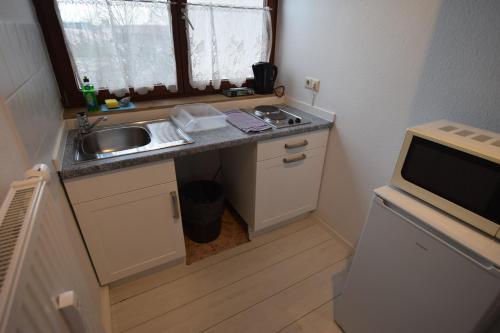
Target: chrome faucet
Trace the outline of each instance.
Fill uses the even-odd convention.
[[[81,135],[83,135],[91,133],[94,127],[102,121],[106,121],[108,118],[107,116],[103,116],[99,117],[91,124],[89,122],[88,117],[86,112],[79,112],[78,114],[77,112],[77,117],[79,133]]]

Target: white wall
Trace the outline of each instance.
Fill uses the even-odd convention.
[[[69,238],[77,254],[74,260],[80,263],[82,281],[74,281],[80,285],[85,282],[87,293],[80,296],[86,311],[92,318],[94,324],[100,325],[100,292],[98,283],[65,195],[55,170],[52,166],[52,153],[56,144],[58,132],[63,124],[62,115],[63,110],[51,66],[37,20],[30,0],[2,0],[0,4],[0,203],[2,202],[12,181],[22,179],[25,171],[36,163],[44,163],[50,166],[52,179],[48,188],[56,203],[56,208],[65,219],[67,233],[59,236]]]
[[[316,106],[336,113],[337,121],[330,136],[318,211],[319,215],[352,243],[357,242],[370,202],[372,189],[388,183],[406,128],[414,124],[445,118],[500,132],[500,19],[500,1],[436,0],[407,1],[395,0],[319,0],[315,1],[297,0],[285,0],[280,2],[277,63],[280,69],[279,82],[286,85],[288,97],[310,104],[311,94],[302,87],[305,76],[309,75],[321,79],[321,89],[316,98]]]
[[[36,20],[34,16],[32,15],[33,11],[31,2],[22,0],[18,1],[12,0],[2,0],[0,3],[0,20],[16,21],[31,22],[35,22]]]

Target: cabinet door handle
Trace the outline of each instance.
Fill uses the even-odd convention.
[[[291,163],[306,159],[306,155],[305,154],[301,154],[300,156],[289,158],[283,158],[283,162],[286,163]]]
[[[288,144],[289,143],[285,143],[285,148],[287,149],[291,149],[303,147],[308,145],[308,141],[307,140],[303,140],[303,142]]]
[[[177,192],[175,191],[171,191],[170,194],[172,200],[173,214],[173,218],[175,219],[179,219],[180,215],[178,201],[177,196]]]

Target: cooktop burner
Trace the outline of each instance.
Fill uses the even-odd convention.
[[[279,128],[299,125],[309,123],[311,122],[298,116],[283,109],[283,107],[271,105],[260,105],[256,107],[255,106],[254,115],[259,118],[262,119],[274,127]]]
[[[255,111],[257,112],[269,114],[270,113],[277,113],[281,111],[277,106],[271,105],[260,105],[255,107]]]
[[[281,112],[277,113],[272,113],[265,116],[272,120],[281,120],[286,119],[287,115],[285,113]]]
[[[266,118],[266,117],[272,120],[282,120],[286,118],[286,114],[283,113],[278,107],[270,105],[262,105],[255,107],[254,114],[261,118]]]

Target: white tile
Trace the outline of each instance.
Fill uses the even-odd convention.
[[[0,202],[2,201],[6,194],[10,185],[10,182],[17,179],[22,179],[24,171],[27,167],[25,152],[17,142],[17,137],[3,109],[3,106],[0,102],[0,150],[3,154],[0,154]]]
[[[34,156],[39,147],[39,137],[38,135],[39,129],[33,121],[31,111],[27,105],[27,101],[30,97],[27,91],[27,86],[23,86],[23,88],[19,90],[7,101],[6,106],[11,118],[13,121],[19,134],[20,138],[27,153],[30,157]]]
[[[20,67],[24,84],[27,80],[31,77],[33,73],[32,59],[27,50],[25,31],[23,28],[23,24],[19,23],[13,23],[8,30],[10,38],[15,46],[15,50],[18,58],[17,62]]]
[[[45,42],[43,38],[42,32],[40,26],[36,25],[32,25],[31,28],[33,30],[31,36],[33,43],[33,47],[37,55],[35,59],[37,67],[48,66],[46,65],[51,65],[48,54]]]
[[[6,58],[8,67],[15,85],[16,89],[22,85],[27,78],[26,70],[23,70],[23,63],[24,61],[17,32],[17,30],[14,23],[9,22],[4,24],[4,31],[6,43],[6,47],[1,48],[6,50]]]
[[[17,129],[20,134],[22,143],[30,158],[32,163],[36,163],[36,159],[46,157],[52,152],[58,129],[63,121],[62,116],[62,107],[59,101],[58,93],[54,93],[54,83],[49,69],[45,68],[38,72],[15,93],[7,102],[7,108]]]
[[[49,96],[48,81],[43,70],[35,75],[34,79],[30,83],[30,93],[32,97],[30,100],[28,107],[32,110],[32,117],[36,122],[41,129],[43,133],[53,130],[53,126],[50,124],[55,121],[53,115],[52,104],[53,104],[50,100],[51,96]]]
[[[47,65],[44,69],[44,74],[43,74],[46,79],[46,86],[48,90],[48,96],[50,96],[51,105],[54,109],[61,110],[62,108],[61,100],[61,96],[59,90],[55,77],[52,71],[52,67],[48,66]],[[59,112],[58,115],[62,120],[62,113]]]
[[[42,39],[41,32],[38,25],[34,23],[0,22],[0,69],[2,73],[6,73],[0,81],[0,95],[5,97],[9,96],[30,78],[45,66],[50,65],[47,56],[45,46]]]
[[[8,69],[7,63],[4,56],[2,52],[2,48],[0,46],[0,74],[1,72],[0,81],[0,97],[2,97],[6,98],[11,95],[14,91],[15,87]]]
[[[17,131],[19,139],[19,145],[26,151],[25,155],[30,163],[37,163],[36,159],[48,157],[53,149],[58,129],[62,122],[62,108],[58,89],[53,73],[39,26],[35,23],[20,23],[0,21],[0,74],[0,96],[5,98],[4,110],[5,116],[9,118]]]
[[[35,67],[35,57],[37,56],[31,48],[30,43],[30,35],[34,32],[30,28],[31,24],[21,24],[16,24],[16,28],[18,35],[18,39],[20,44],[20,48],[22,55],[22,65],[25,70],[26,79],[28,79],[35,74],[35,72],[40,69]]]

